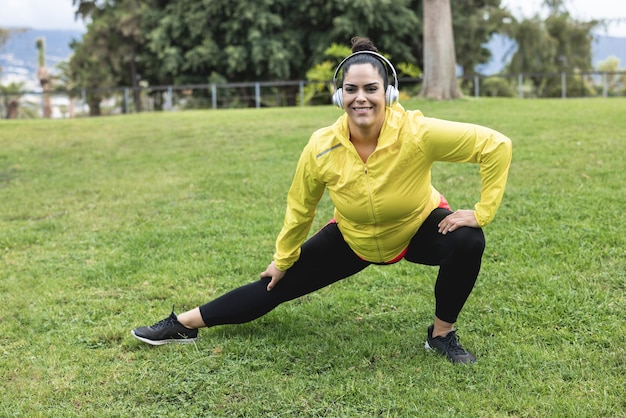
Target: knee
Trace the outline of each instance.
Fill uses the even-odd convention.
[[[483,254],[485,247],[485,237],[482,229],[478,228],[464,227],[454,232],[459,234],[455,238],[456,248],[466,254],[477,255],[481,256]]]

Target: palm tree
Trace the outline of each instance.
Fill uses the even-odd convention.
[[[17,119],[19,111],[20,98],[22,94],[23,87],[23,83],[14,83],[14,82],[4,86],[0,86],[0,92],[2,95],[4,101],[4,105],[6,109],[6,119]]]
[[[38,63],[39,67],[37,73],[37,78],[38,78],[43,90],[43,116],[46,118],[50,118],[52,114],[51,102],[49,94],[48,94],[51,89],[50,81],[50,75],[48,69],[46,68],[45,55],[45,43],[44,38],[38,38],[36,41],[36,45],[38,52]]]

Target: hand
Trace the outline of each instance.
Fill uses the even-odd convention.
[[[260,274],[260,278],[265,278],[270,276],[271,280],[267,287],[267,291],[271,291],[276,285],[285,275],[285,271],[279,270],[276,266],[273,260],[268,266],[265,271]]]
[[[473,210],[458,210],[444,218],[438,225],[438,232],[443,234],[447,234],[448,232],[452,232],[461,227],[466,226],[476,228],[480,227],[476,219],[475,214]]]

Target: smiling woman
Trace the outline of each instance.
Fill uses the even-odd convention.
[[[439,267],[435,288],[435,305],[433,323],[427,327],[425,347],[441,354],[454,363],[474,363],[475,357],[460,345],[453,327],[478,277],[485,242],[482,228],[493,219],[503,196],[511,158],[511,141],[499,132],[477,125],[447,121],[426,117],[419,111],[406,111],[397,101],[397,78],[392,64],[378,52],[372,41],[366,38],[353,38],[351,55],[342,61],[335,72],[335,82],[339,71],[343,70],[340,86],[335,85],[334,102],[346,112],[333,124],[314,132],[301,154],[287,197],[287,206],[282,229],[278,235],[273,260],[255,281],[231,291],[210,302],[179,315],[173,314],[151,326],[142,326],[131,331],[134,337],[149,344],[158,345],[174,342],[185,343],[197,340],[198,328],[249,322],[264,315],[283,303],[313,292],[353,275],[372,265],[390,265],[402,260]],[[445,198],[431,183],[431,168],[436,161],[479,163],[482,178],[480,200],[473,208],[452,211]],[[307,240],[319,203],[326,191],[334,206],[334,217],[319,231]]]

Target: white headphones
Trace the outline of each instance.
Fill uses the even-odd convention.
[[[333,79],[334,92],[332,98],[333,104],[340,108],[343,108],[343,101],[342,88],[337,86],[337,77],[341,69],[346,61],[355,56],[361,54],[367,54],[373,56],[379,60],[385,67],[388,79],[390,75],[389,70],[393,78],[393,85],[389,84],[386,89],[385,96],[386,105],[390,106],[397,102],[399,94],[398,87],[398,80],[395,68],[393,66],[389,60],[380,54],[372,51],[357,51],[342,60],[337,67],[334,74]]]

